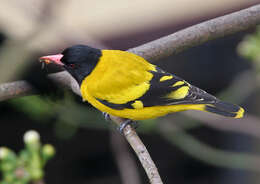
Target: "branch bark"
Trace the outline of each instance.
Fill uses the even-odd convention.
[[[136,132],[132,127],[128,125],[128,126],[125,127],[123,132],[125,137],[137,155],[149,179],[151,184],[161,184],[163,183],[161,179],[158,171],[151,157],[145,146],[138,136]],[[111,116],[110,114],[110,117],[118,126],[123,122],[126,120],[115,116]]]
[[[1,101],[13,98],[18,97],[26,96],[35,94],[36,93],[33,88],[28,82],[24,81],[14,81],[16,82],[12,82],[1,84],[0,87],[0,101]]]
[[[128,147],[127,142],[117,131],[113,130],[111,130],[110,133],[110,140],[111,148],[114,154],[114,158],[116,162],[121,178],[121,180],[123,184],[141,184],[141,180],[139,175],[138,168],[136,164],[135,160]]]
[[[169,35],[147,43],[137,47],[127,50],[141,56],[150,61],[155,61],[178,53],[189,48],[199,45],[208,41],[223,37],[227,35],[233,34],[250,28],[255,26],[260,23],[260,5],[256,5],[249,8],[239,11],[223,16],[215,18],[187,28],[179,31],[175,33]]]

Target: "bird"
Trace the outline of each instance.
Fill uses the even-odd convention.
[[[244,109],[237,105],[219,100],[218,98],[191,84],[179,77],[162,69],[146,60],[142,57],[126,51],[118,50],[103,50],[85,45],[75,45],[65,49],[65,50],[58,54],[40,57],[39,60],[47,64],[52,63],[63,67],[78,82],[82,96],[83,101],[87,101],[97,109],[104,113],[127,119],[123,126],[122,124],[121,130],[131,122],[139,120],[152,119],[172,113],[189,110],[196,110],[209,112],[233,118],[242,118],[244,114]]]

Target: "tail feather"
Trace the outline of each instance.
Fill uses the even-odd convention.
[[[244,113],[244,109],[236,105],[230,103],[224,102],[218,99],[212,95],[194,86],[191,86],[190,89],[188,98],[190,98],[188,100],[194,104],[201,104],[196,107],[195,105],[193,108],[200,110],[214,113],[225,116],[229,117],[238,118],[242,118]]]
[[[205,111],[214,113],[225,116],[229,117],[238,118],[242,118],[244,113],[244,109],[236,105],[224,102],[218,100],[213,104],[206,104],[204,109]]]

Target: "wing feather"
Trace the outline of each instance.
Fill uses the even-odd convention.
[[[121,109],[133,109],[143,107],[141,108],[156,106],[163,106],[183,104],[212,104],[216,102],[216,98],[215,97],[196,87],[189,84],[189,83],[177,76],[164,71],[158,67],[156,67],[156,71],[149,71],[153,76],[151,80],[144,82],[149,84],[149,88],[142,96],[135,99],[131,100],[126,103],[119,104],[117,103],[113,103],[113,99],[106,100],[95,98],[100,102],[105,105],[111,108],[120,110]],[[140,104],[141,102],[141,106],[139,105],[137,106],[136,104]]]

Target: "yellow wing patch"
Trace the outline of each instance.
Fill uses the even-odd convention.
[[[137,100],[135,102],[131,104],[135,109],[142,109],[143,107],[143,103],[141,102],[143,101]]]
[[[171,86],[173,87],[185,84],[185,82],[183,81],[179,81],[175,83]]]
[[[237,113],[235,114],[238,114],[234,117],[237,118],[242,118],[244,114],[244,109],[242,108],[241,107]]]
[[[167,76],[164,76],[160,78],[160,82],[172,79],[174,77],[171,75]]]
[[[188,95],[189,89],[189,87],[188,86],[184,86],[172,92],[166,96],[167,98],[174,99],[180,99],[184,98]],[[181,82],[180,80],[179,82]]]

